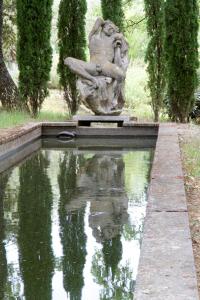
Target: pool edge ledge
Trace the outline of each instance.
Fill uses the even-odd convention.
[[[5,155],[11,152],[17,151],[17,149],[41,137],[55,137],[62,131],[74,131],[77,137],[83,138],[96,137],[122,137],[126,134],[126,137],[136,137],[138,136],[157,137],[158,129],[158,124],[141,123],[137,123],[137,126],[133,121],[129,127],[115,128],[94,128],[78,127],[76,122],[69,122],[45,122],[29,123],[25,125],[19,126],[14,127],[16,128],[2,129],[0,131],[0,160]]]
[[[184,185],[184,180],[178,136],[176,123],[171,124],[160,124],[154,159],[151,175],[151,179],[148,196],[147,214],[145,219],[143,240],[140,259],[134,299],[139,300],[199,300],[196,274],[189,222],[186,197]]]

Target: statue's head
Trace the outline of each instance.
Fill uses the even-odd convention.
[[[103,28],[103,32],[108,36],[110,36],[118,32],[119,32],[119,28],[112,22],[109,20],[108,20],[104,22]]]

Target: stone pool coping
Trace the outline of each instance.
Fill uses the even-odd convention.
[[[41,144],[39,137],[44,136],[54,136],[63,130],[72,131],[76,131],[77,135],[81,137],[95,136],[122,137],[125,133],[129,138],[150,136],[154,137],[158,135],[153,165],[151,175],[151,180],[148,197],[147,215],[145,220],[144,233],[137,279],[136,283],[135,300],[162,300],[166,299],[173,300],[199,300],[197,282],[189,224],[184,182],[179,144],[176,124],[167,124],[145,123],[130,122],[126,124],[121,128],[95,128],[77,127],[77,122],[42,122],[40,123],[32,123],[22,126],[18,126],[14,129],[0,130],[0,158],[5,158],[0,165],[0,172],[1,172],[19,162],[33,152],[40,148]],[[9,151],[9,153],[13,154],[12,159],[6,159]],[[26,143],[26,151],[20,151]],[[4,163],[9,160],[9,163]]]
[[[151,175],[151,181],[149,189],[148,199],[147,214],[145,219],[144,232],[138,274],[136,283],[135,300],[194,300],[199,299],[196,274],[189,223],[188,212],[185,192],[180,149],[176,124],[160,124],[154,159]]]

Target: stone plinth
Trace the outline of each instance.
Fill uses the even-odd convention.
[[[73,117],[73,121],[74,121],[78,122],[78,126],[85,126],[90,127],[91,123],[117,123],[118,127],[123,127],[123,124],[127,122],[129,122],[130,118],[129,116],[94,116],[90,115],[84,116],[78,115]]]

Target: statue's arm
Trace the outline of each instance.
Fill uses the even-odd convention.
[[[122,33],[115,33],[113,36],[114,41],[119,40],[125,39],[124,38],[124,37]]]
[[[98,17],[89,35],[89,42],[90,40],[94,34],[96,34],[103,25],[104,24],[104,20],[102,18]]]
[[[128,44],[126,40],[123,35],[124,34],[118,33],[120,34],[116,33],[114,37],[114,44],[115,52],[114,63],[124,70],[126,72],[127,69],[129,64],[128,53]]]

